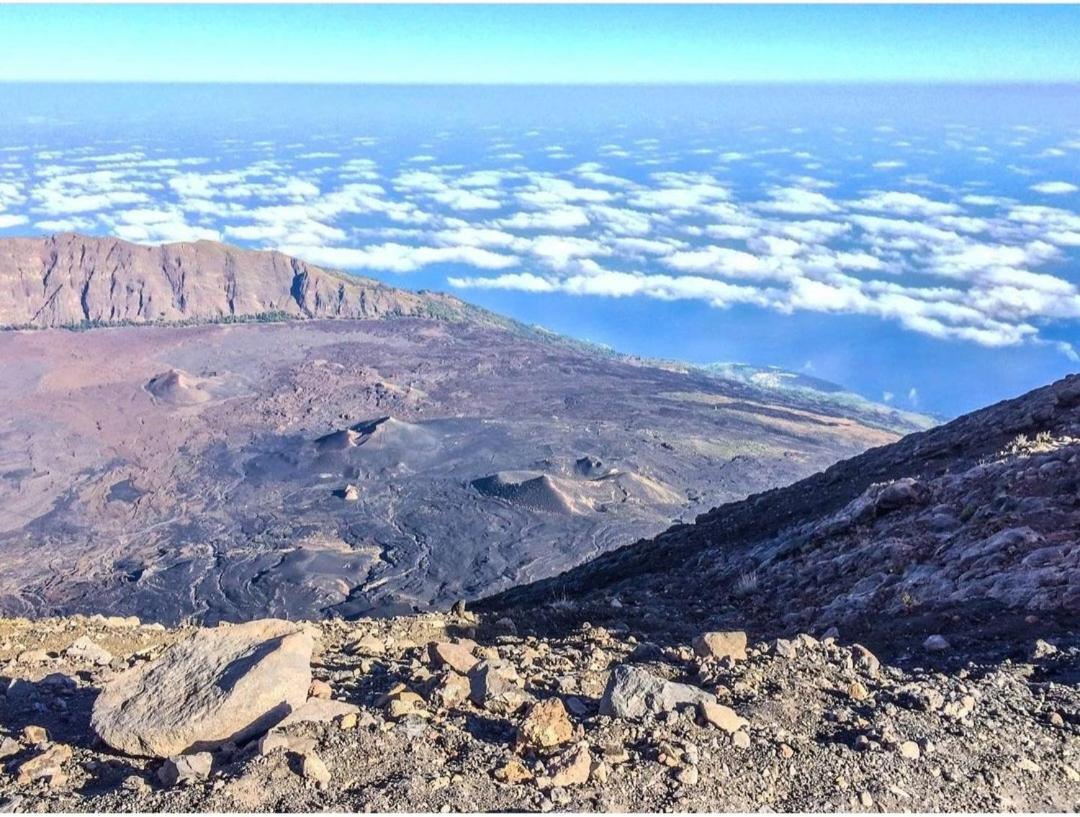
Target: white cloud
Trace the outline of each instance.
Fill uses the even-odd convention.
[[[750,253],[725,247],[711,246],[700,249],[675,252],[662,261],[668,268],[688,272],[704,272],[714,275],[729,277],[772,277],[776,271],[770,268],[758,257]]]
[[[1058,195],[1074,193],[1080,189],[1077,185],[1068,182],[1060,181],[1048,181],[1032,185],[1030,189],[1035,192],[1052,195]]]
[[[519,212],[510,217],[500,220],[495,224],[509,229],[532,230],[571,230],[589,225],[589,218],[585,209],[581,207],[561,207],[556,209],[534,212]]]
[[[0,213],[0,229],[4,229],[25,224],[29,222],[29,218],[25,215],[11,214],[6,214]]]
[[[434,193],[432,198],[442,204],[458,211],[499,209],[502,205],[501,201],[492,195],[496,191],[488,191],[480,192],[473,190],[450,189]]]
[[[876,192],[864,198],[849,202],[849,206],[854,209],[881,212],[886,212],[906,216],[929,216],[955,213],[960,209],[955,204],[931,200],[918,194],[903,192]]]
[[[823,215],[839,211],[840,207],[823,194],[819,192],[800,188],[787,187],[770,190],[771,201],[759,202],[755,205],[756,209],[771,212],[793,215]]]

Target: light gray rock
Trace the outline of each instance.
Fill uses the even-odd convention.
[[[280,749],[302,755],[315,750],[315,740],[312,738],[294,735],[287,735],[275,730],[259,738],[257,747],[258,753],[264,756],[270,754],[274,751]]]
[[[295,724],[310,722],[319,723],[329,723],[345,715],[359,713],[359,708],[355,705],[331,699],[315,698],[310,698],[307,702],[284,718],[274,729],[282,729]]]
[[[797,656],[798,647],[796,641],[780,638],[776,638],[773,644],[773,651],[779,657],[789,660],[794,660]]]
[[[928,652],[939,653],[948,651],[951,646],[948,640],[944,637],[938,634],[928,636],[923,643],[923,649]]]
[[[507,715],[515,712],[531,700],[531,696],[507,677],[499,666],[489,661],[481,661],[469,674],[470,691],[469,696],[473,703],[480,707],[497,714]]]
[[[305,703],[311,680],[310,661],[314,640],[293,623],[269,618],[239,625],[203,629],[168,648],[159,658],[121,674],[107,684],[95,702],[91,719],[92,728],[111,747],[127,754],[164,757],[215,748],[229,742],[242,742],[265,732]]]
[[[169,757],[158,772],[158,779],[164,786],[169,788],[194,782],[205,779],[209,776],[212,765],[212,755],[208,752],[200,752],[192,754]]]
[[[109,664],[112,660],[112,654],[85,635],[75,640],[64,652],[65,657],[77,661],[82,661],[101,666]]]
[[[313,751],[303,755],[302,762],[302,774],[304,778],[314,781],[321,788],[328,786],[331,780],[331,774],[322,759]]]
[[[689,706],[704,702],[714,703],[716,697],[699,688],[662,679],[638,667],[622,665],[615,668],[612,672],[600,704],[600,714],[637,720],[645,717],[671,711],[683,706]]]

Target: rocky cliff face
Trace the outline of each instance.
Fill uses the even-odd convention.
[[[60,327],[94,323],[202,322],[273,315],[301,318],[375,318],[393,316],[440,317],[463,315],[473,310],[455,298],[438,294],[411,293],[387,287],[376,281],[328,271],[275,252],[251,251],[207,241],[149,247],[107,237],[90,237],[68,233],[42,238],[0,238],[0,326]]]

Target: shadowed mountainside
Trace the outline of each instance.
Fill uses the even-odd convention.
[[[841,625],[847,632],[876,630],[879,637],[910,622],[946,631],[986,629],[989,636],[1007,634],[1009,617],[1066,621],[1080,613],[1080,553],[1075,536],[1080,527],[1080,374],[837,463],[802,481],[712,509],[690,524],[675,526],[659,536],[608,552],[562,575],[506,591],[476,604],[479,610],[512,611],[573,598],[578,606],[576,614],[595,622],[626,615],[626,605],[639,610],[655,629],[689,630],[734,621],[770,632]]]

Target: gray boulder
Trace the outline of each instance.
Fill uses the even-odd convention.
[[[507,715],[515,712],[531,700],[531,696],[509,677],[502,666],[489,661],[482,661],[470,672],[468,678],[470,686],[469,697],[475,705],[493,713]]]
[[[310,662],[314,640],[294,624],[270,618],[239,625],[200,630],[168,648],[159,658],[126,671],[107,684],[95,702],[90,720],[94,730],[111,748],[133,755],[167,757],[216,748],[228,742],[238,743],[262,734],[305,703],[311,679]]]
[[[716,697],[699,688],[662,679],[638,667],[622,665],[615,668],[612,672],[600,704],[600,714],[637,720],[645,717],[671,711],[683,706],[689,706],[701,703],[715,703]]]

